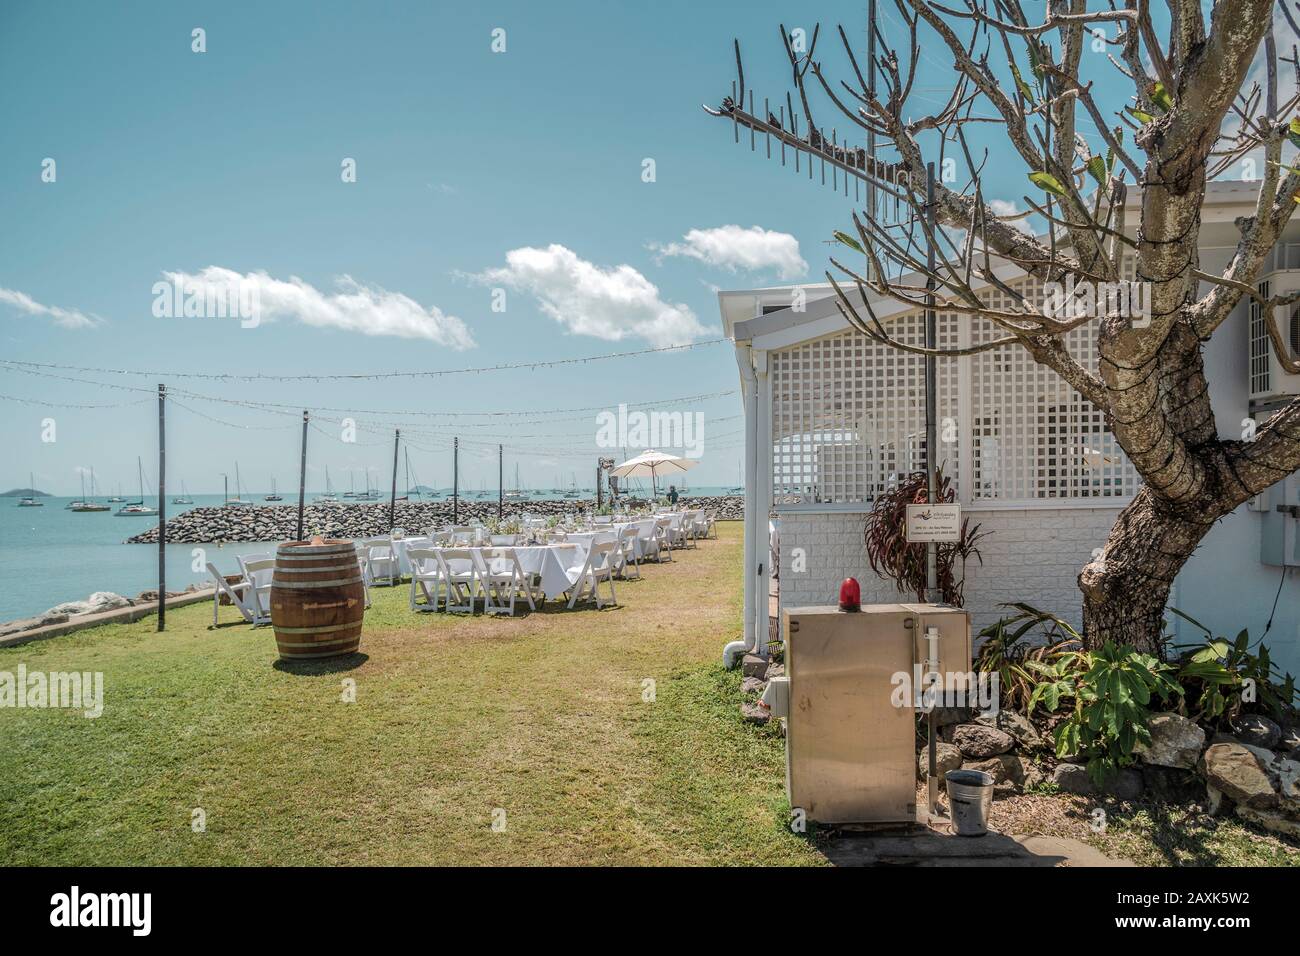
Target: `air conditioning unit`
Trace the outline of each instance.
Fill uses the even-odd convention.
[[[1300,394],[1300,375],[1288,374],[1279,362],[1268,333],[1268,326],[1263,308],[1252,298],[1248,304],[1248,386],[1250,400],[1257,401]],[[1300,302],[1275,307],[1275,320],[1292,358],[1300,357]],[[1300,291],[1300,269],[1286,269],[1266,274],[1259,282],[1257,288],[1262,298]]]

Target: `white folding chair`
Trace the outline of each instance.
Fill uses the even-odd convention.
[[[656,560],[660,562],[672,560],[672,553],[671,517],[659,517],[655,519],[654,532],[654,551]]]
[[[609,604],[617,605],[613,574],[613,564],[617,544],[610,542],[592,544],[588,550],[584,564],[567,569],[571,578],[576,571],[577,577],[571,591],[568,607],[572,609],[588,590],[598,609],[605,607],[600,594],[599,585],[602,581],[608,582],[610,590]]]
[[[373,582],[369,558],[369,547],[366,541],[359,539],[353,542],[354,549],[357,559],[362,579],[364,599],[364,607],[368,609],[371,605],[369,588]]]
[[[228,582],[212,563],[208,562],[206,567],[214,582],[216,589],[213,596],[213,627],[217,626],[220,597],[224,594],[239,612],[246,622],[258,626],[270,623],[269,611],[264,617],[260,611],[252,584],[246,577],[235,583]]]
[[[485,583],[485,611],[492,613],[507,612],[513,616],[517,597],[521,592],[527,600],[530,609],[535,611],[534,588],[540,593],[539,583],[523,570],[514,548],[498,548],[473,552],[479,560],[478,565],[481,582]]]
[[[431,548],[417,548],[408,550],[407,554],[411,569],[410,609],[414,611],[429,612],[439,610],[439,593],[445,584],[449,596],[451,587],[446,582],[437,551]],[[422,591],[425,600],[423,604],[418,603],[417,598]]]
[[[276,562],[273,556],[252,560],[244,559],[240,561],[243,566],[245,578],[250,583],[249,595],[259,617],[269,621],[271,609],[270,595]]]
[[[448,612],[462,612],[473,613],[476,591],[479,581],[473,551],[462,548],[447,548],[436,551],[447,588],[445,608]],[[453,605],[453,594],[457,600]]]
[[[367,542],[367,554],[372,584],[382,583],[387,586],[394,586],[400,574],[398,558],[390,539],[378,538]]]
[[[623,528],[619,534],[618,543],[618,551],[616,571],[623,579],[640,578],[638,550],[638,533],[635,526],[628,526]]]

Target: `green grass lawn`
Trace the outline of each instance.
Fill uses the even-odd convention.
[[[0,670],[103,671],[105,684],[104,714],[88,720],[77,711],[0,709],[0,859],[11,864],[794,864],[822,861],[812,845],[784,829],[783,745],[776,731],[744,726],[737,712],[739,676],[720,669],[720,647],[739,633],[741,610],[741,526],[724,522],[719,536],[671,564],[646,568],[644,581],[618,584],[620,608],[567,612],[558,605],[513,619],[410,613],[406,587],[374,590],[359,659],[279,667],[271,629],[246,627],[229,608],[214,631],[207,603],[169,612],[167,634],[156,635],[152,618],[0,651]],[[207,831],[193,832],[192,813],[202,808]],[[655,681],[655,702],[642,701],[644,680]],[[355,704],[342,701],[347,679],[355,680]]]

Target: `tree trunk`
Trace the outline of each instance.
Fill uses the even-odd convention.
[[[1219,515],[1205,512],[1189,515],[1172,511],[1143,487],[1119,516],[1104,545],[1077,578],[1083,595],[1084,644],[1092,650],[1109,640],[1162,656],[1163,614],[1174,579]]]

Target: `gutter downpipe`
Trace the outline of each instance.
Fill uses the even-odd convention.
[[[754,352],[754,362],[757,379],[755,482],[756,487],[754,553],[755,570],[754,627],[755,638],[752,652],[766,659],[770,656],[769,637],[769,608],[772,555],[770,526],[773,490],[771,453],[773,429],[772,424],[772,403],[769,355],[767,349]]]
[[[757,427],[758,383],[753,364],[752,350],[748,342],[735,342],[736,359],[740,374],[742,399],[745,418],[745,459],[744,546],[744,602],[742,639],[725,644],[723,651],[724,668],[735,668],[743,656],[755,647],[756,564],[754,542],[757,537],[756,517],[758,508],[756,480],[757,470]]]

